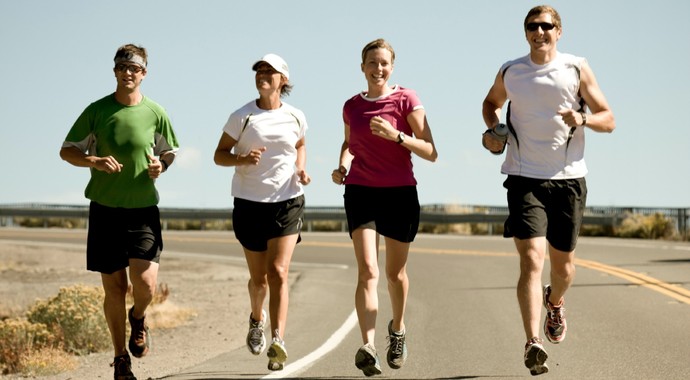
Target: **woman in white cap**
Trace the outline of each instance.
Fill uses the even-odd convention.
[[[281,98],[288,95],[293,87],[290,83],[288,66],[282,58],[274,54],[267,54],[252,65],[259,97],[246,104],[231,114],[225,126],[213,158],[218,166],[235,166],[231,192],[234,199],[232,220],[235,235],[243,247],[250,276],[248,284],[251,310],[246,344],[252,354],[260,355],[266,347],[264,332],[267,316],[263,307],[268,291],[269,297],[269,315],[272,334],[272,341],[267,354],[269,358],[268,370],[282,370],[287,359],[287,352],[283,339],[285,332],[288,309],[288,271],[295,246],[299,242],[304,210],[304,187],[312,180],[305,170],[306,162],[305,133],[307,129],[306,119],[302,111],[283,102]]]
[[[374,344],[376,319],[378,310],[377,286],[379,278],[378,259],[380,234],[384,237],[386,260],[385,269],[393,316],[388,325],[388,341],[387,364],[394,369],[402,368],[407,356],[404,316],[409,285],[406,268],[410,244],[415,238],[419,223],[420,208],[412,165],[412,153],[426,160],[436,161],[437,153],[422,103],[413,90],[387,84],[394,67],[395,54],[391,45],[383,39],[377,39],[363,47],[361,69],[367,82],[367,89],[346,101],[343,110],[345,138],[340,151],[338,168],[333,171],[332,180],[337,184],[345,184],[344,203],[350,232],[358,265],[358,278],[355,301],[363,345],[355,354],[355,365],[367,376],[381,374],[381,368]]]

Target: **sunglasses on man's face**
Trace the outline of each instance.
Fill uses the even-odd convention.
[[[526,30],[533,32],[536,31],[540,28],[544,31],[548,31],[553,29],[555,26],[554,24],[545,22],[538,23],[534,22],[530,22],[525,25]]]
[[[144,68],[138,65],[122,64],[119,64],[115,65],[115,70],[120,72],[124,72],[128,71],[134,74],[138,73],[144,70]]]

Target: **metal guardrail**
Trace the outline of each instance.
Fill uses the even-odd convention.
[[[508,207],[492,206],[458,205],[433,204],[421,206],[420,223],[441,224],[482,223],[495,224],[503,223],[508,215]],[[685,238],[688,228],[688,218],[690,214],[690,209],[684,208],[645,208],[623,207],[586,207],[583,223],[591,225],[616,226],[628,215],[633,214],[652,215],[658,213],[676,221],[676,230]],[[28,203],[26,204],[12,204],[0,205],[0,226],[11,225],[14,217],[47,218],[69,218],[88,219],[88,205],[68,205]],[[232,220],[232,209],[163,208],[160,211],[162,220]],[[305,207],[305,219],[307,230],[311,230],[311,223],[317,221],[335,221],[346,227],[346,218],[344,208],[340,207]]]

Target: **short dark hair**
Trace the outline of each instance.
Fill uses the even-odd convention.
[[[132,56],[137,55],[141,57],[146,65],[148,64],[147,56],[147,52],[145,48],[141,46],[133,45],[135,44],[127,44],[119,47],[115,55],[114,60],[121,58],[130,59]]]

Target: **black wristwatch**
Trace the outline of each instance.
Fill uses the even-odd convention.
[[[398,144],[402,144],[405,140],[406,136],[404,133],[405,132],[400,132],[398,136],[398,140],[397,141]]]

